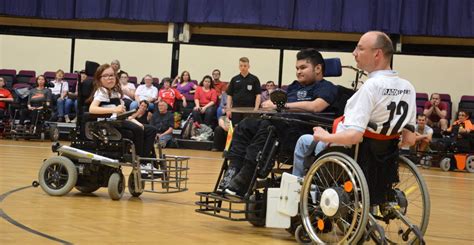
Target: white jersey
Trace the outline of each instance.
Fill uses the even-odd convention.
[[[158,91],[156,87],[152,85],[153,86],[148,87],[144,84],[143,84],[139,86],[138,87],[136,90],[135,95],[138,96],[140,101],[145,100],[157,99],[158,93]]]
[[[413,85],[408,81],[399,77],[397,72],[390,70],[374,71],[368,75],[369,79],[365,81],[364,85],[347,101],[344,114],[345,116],[343,124],[343,128],[351,128],[362,132],[366,130],[383,135],[393,135],[401,132],[406,125],[410,125],[414,128],[416,121],[416,94]]]

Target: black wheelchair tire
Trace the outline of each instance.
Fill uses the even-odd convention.
[[[76,168],[73,162],[69,159],[65,157],[61,156],[53,156],[45,161],[41,167],[38,176],[38,180],[41,187],[47,194],[54,196],[61,196],[69,193],[76,184],[78,175]],[[57,186],[52,186],[51,179],[56,177],[51,175],[58,175],[60,176],[66,174],[65,179],[59,180],[54,184]],[[65,172],[61,170],[64,168]]]
[[[262,196],[259,194],[254,194],[249,197],[250,203],[246,204],[246,211],[249,211],[261,210],[263,211],[258,213],[250,212],[245,212],[245,216],[249,223],[256,227],[263,227],[265,226],[266,218],[266,214],[264,209],[262,210],[264,203],[251,203],[253,202],[257,200],[257,195]]]
[[[135,189],[135,181],[134,183],[135,176],[133,172],[131,172],[128,179],[128,189],[130,194],[134,197],[139,197],[143,192],[143,187],[141,187],[139,192],[136,192]]]

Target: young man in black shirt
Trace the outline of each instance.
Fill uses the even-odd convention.
[[[256,110],[258,110],[260,105],[261,97],[261,87],[259,79],[254,75],[249,72],[250,65],[249,64],[249,60],[246,56],[239,59],[239,67],[240,73],[232,78],[228,86],[227,91],[228,98],[227,99],[227,116],[232,119],[232,123],[235,125],[243,119],[241,115],[234,113],[233,116],[230,109],[233,107],[252,107]]]

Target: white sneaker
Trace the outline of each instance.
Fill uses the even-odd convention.
[[[142,178],[150,178],[150,175],[154,175],[152,176],[155,177],[158,175],[162,175],[163,173],[162,171],[154,167],[151,163],[146,163],[148,164],[141,164],[141,172]]]
[[[77,121],[77,115],[73,120],[69,121],[72,123],[76,123]]]
[[[70,123],[71,121],[68,115],[65,115],[64,118],[66,123]]]

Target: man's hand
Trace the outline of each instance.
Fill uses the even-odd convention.
[[[314,127],[313,130],[314,132],[313,137],[315,141],[320,141],[327,142],[326,140],[330,133],[328,132],[324,129],[320,127]]]
[[[232,118],[232,114],[230,109],[228,109],[227,111],[226,109],[226,114],[227,118],[231,119]]]
[[[274,104],[273,103],[271,100],[267,100],[263,102],[261,106],[263,107],[261,108],[276,109],[276,105]]]

